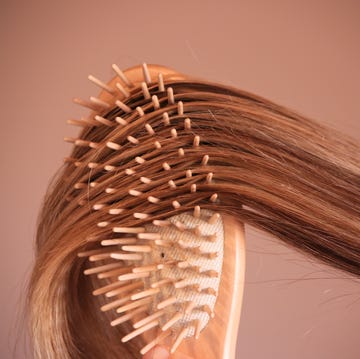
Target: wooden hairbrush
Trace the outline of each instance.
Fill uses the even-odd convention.
[[[194,358],[224,359],[234,358],[241,307],[245,265],[244,226],[226,213],[217,213],[217,205],[221,199],[216,190],[216,172],[212,171],[212,158],[202,150],[201,128],[197,127],[196,118],[187,115],[186,102],[177,99],[176,83],[186,83],[188,77],[161,66],[144,64],[124,71],[113,65],[116,76],[107,84],[90,75],[90,80],[102,89],[101,94],[86,101],[75,98],[75,102],[93,110],[89,116],[80,120],[69,120],[70,124],[85,127],[80,138],[64,138],[75,145],[74,156],[65,160],[74,164],[81,180],[73,184],[74,194],[69,196],[68,201],[76,200],[80,206],[89,207],[96,221],[92,233],[79,257],[87,260],[85,275],[91,277],[94,283],[94,295],[99,298],[99,309],[111,319],[109,325],[120,329],[125,334],[118,339],[124,343],[134,340],[142,356],[157,344],[165,345],[172,353],[178,351]]]

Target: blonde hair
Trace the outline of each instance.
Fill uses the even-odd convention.
[[[134,90],[126,103],[132,110],[140,105],[145,113],[142,117],[137,111],[127,112],[116,106],[102,116],[106,120],[101,126],[90,120],[82,131],[71,155],[48,190],[39,219],[36,246],[36,259],[29,289],[30,324],[35,356],[41,358],[136,358],[141,339],[125,345],[120,342],[120,334],[126,327],[109,327],[109,317],[112,313],[100,313],[101,298],[92,296],[91,292],[99,286],[99,279],[84,276],[82,271],[90,265],[85,259],[77,256],[78,252],[101,249],[100,240],[113,235],[107,226],[98,227],[97,223],[120,223],[124,226],[138,225],[139,220],[134,218],[134,212],[146,212],[149,204],[142,196],[128,196],[128,191],[134,188],[134,180],[142,177],[151,178],[151,182],[135,188],[161,200],[149,219],[142,219],[141,223],[170,216],[193,208],[195,202],[202,207],[233,216],[278,238],[287,244],[322,262],[357,276],[360,276],[360,202],[360,184],[359,145],[350,138],[286,108],[261,97],[231,87],[190,79],[166,83],[174,90],[175,104],[169,103],[166,94],[153,85],[149,89],[158,96],[161,108],[155,108],[152,102],[145,100],[140,90]],[[143,127],[146,123],[150,124],[161,147],[154,145],[154,136]],[[102,209],[119,208],[128,209],[115,216]],[[134,158],[142,156],[146,161],[137,167]],[[125,126],[119,125],[115,119],[119,116],[129,124]],[[120,151],[109,147],[108,142],[122,145]],[[182,206],[176,210],[171,204],[175,197]],[[164,124],[164,112],[169,113],[170,125]],[[172,171],[163,171],[163,162],[169,163]],[[198,191],[191,194],[188,187],[195,183]],[[207,154],[210,161],[205,166],[200,163]],[[193,176],[185,179],[184,174],[190,168]],[[176,188],[169,189],[169,180],[176,182]],[[191,119],[191,127],[183,125],[186,118]],[[208,199],[215,194],[219,197],[215,202]],[[181,147],[185,156],[176,155]],[[130,142],[128,136],[132,136],[137,141]],[[169,131],[175,127],[175,135]],[[136,173],[128,172],[135,167]],[[116,189],[110,193],[106,188]]]

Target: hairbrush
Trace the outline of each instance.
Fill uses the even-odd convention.
[[[188,77],[166,67],[143,64],[123,71],[116,65],[112,65],[115,76],[108,84],[91,75],[88,79],[102,89],[99,97],[90,97],[89,101],[74,99],[76,103],[91,109],[91,114],[79,120],[69,120],[69,123],[84,128],[78,138],[64,138],[75,145],[73,155],[65,159],[79,173],[77,183],[71,183],[72,191],[67,197],[68,202],[84,207],[94,219],[91,228],[91,235],[86,237],[83,250],[77,255],[87,263],[84,272],[93,282],[93,294],[99,302],[99,309],[109,321],[109,325],[120,331],[119,340],[125,345],[133,341],[142,356],[157,344],[167,345],[172,353],[178,351],[196,358],[234,358],[238,325],[240,317],[245,265],[244,228],[230,213],[219,213],[218,209],[221,197],[218,192],[217,173],[214,165],[218,160],[207,153],[208,144],[202,141],[202,129],[196,118],[187,112],[194,105],[176,94],[176,83],[186,84]]]
[[[98,97],[74,101],[92,110],[89,115],[68,123],[82,127],[78,136],[64,139],[73,144],[71,153],[49,187],[40,213],[36,238],[36,256],[27,294],[30,333],[35,358],[92,359],[139,358],[157,344],[166,346],[177,355],[183,353],[194,358],[233,358],[244,282],[244,223],[266,232],[310,257],[351,274],[359,276],[359,203],[353,200],[359,197],[359,145],[355,141],[296,112],[257,95],[232,87],[202,80],[159,66],[143,64],[124,71],[113,65],[115,76],[108,84],[92,76],[88,78],[102,89]]]

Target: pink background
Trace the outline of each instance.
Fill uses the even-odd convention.
[[[1,70],[1,199],[1,238],[0,265],[1,287],[0,358],[32,358],[24,343],[24,335],[16,331],[24,327],[21,310],[27,276],[32,262],[32,244],[38,210],[48,182],[71,148],[61,138],[77,133],[65,121],[85,114],[84,110],[71,102],[71,98],[77,96],[84,98],[97,94],[98,89],[86,79],[90,73],[106,81],[112,77],[111,64],[116,63],[123,69],[143,62],[164,64],[183,72],[233,85],[266,97],[360,138],[359,112],[360,56],[360,4],[357,0],[271,1],[85,1],[38,1],[2,0],[0,6]],[[247,273],[244,302],[238,340],[237,358],[248,359],[268,358],[285,359],[354,359],[360,357],[359,334],[360,319],[359,282],[342,273],[312,263],[305,257],[285,248],[277,241],[247,228]],[[18,344],[14,352],[16,337]]]

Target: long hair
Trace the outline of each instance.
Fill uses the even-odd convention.
[[[91,118],[86,121],[72,151],[47,192],[39,219],[36,247],[36,260],[31,279],[29,297],[30,320],[35,356],[41,358],[136,358],[140,340],[124,345],[118,339],[127,326],[109,327],[111,312],[101,313],[99,309],[103,299],[90,293],[105,282],[91,276],[84,276],[83,271],[91,267],[85,256],[78,257],[78,252],[101,253],[100,239],[112,237],[111,225],[132,226],[167,217],[191,209],[197,204],[204,208],[235,217],[240,221],[260,229],[313,258],[356,276],[360,276],[360,176],[359,145],[350,138],[282,106],[250,93],[226,86],[192,79],[166,82],[166,86],[173,88],[174,102],[154,84],[149,87],[151,93],[157,95],[158,103],[144,98],[140,89],[134,89],[124,105],[112,107],[95,120]],[[139,219],[134,217],[134,213],[147,213],[147,218]],[[159,200],[155,206],[145,199],[150,196]],[[172,204],[175,199],[182,207],[176,209]],[[189,191],[191,184],[196,184],[196,191]],[[138,191],[136,196],[128,194],[130,190]],[[164,171],[164,162],[169,166]]]

